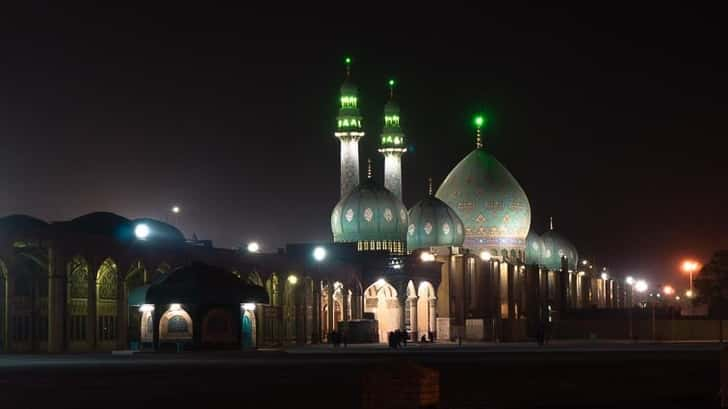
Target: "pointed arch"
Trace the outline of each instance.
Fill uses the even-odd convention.
[[[248,273],[246,279],[246,283],[252,285],[262,287],[264,287],[264,285],[261,277],[258,272],[254,271]]]
[[[97,338],[102,349],[106,349],[113,348],[117,335],[117,300],[120,295],[118,292],[119,288],[119,269],[117,263],[111,258],[104,259],[96,273],[97,281],[96,287],[97,301]]]
[[[365,312],[373,314],[378,323],[379,331],[379,338],[380,342],[386,342],[388,337],[389,332],[399,329],[401,312],[397,298],[397,290],[391,285],[383,279],[379,279],[365,290]]]

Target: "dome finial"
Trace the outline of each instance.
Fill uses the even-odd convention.
[[[372,178],[372,161],[369,157],[369,159],[367,159],[368,168],[367,171],[367,178],[370,179]]]
[[[552,231],[554,230],[553,223],[553,217],[549,217],[550,230]]]
[[[352,60],[351,57],[347,57],[349,56],[345,57],[346,75],[348,79],[350,77]]]
[[[481,129],[485,124],[487,122],[483,115],[477,115],[474,119],[473,121],[476,128],[476,148],[478,149],[482,149],[483,145],[481,137]]]
[[[432,196],[433,194],[433,188],[432,181],[432,177],[428,177],[428,192],[429,196]]]
[[[393,99],[394,92],[395,80],[394,79],[390,79],[388,82],[388,83],[390,90],[390,99]]]

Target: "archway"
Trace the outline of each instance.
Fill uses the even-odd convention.
[[[153,313],[153,309],[146,309],[141,313],[140,322],[140,342],[143,344],[148,344],[153,343],[154,339],[154,334]]]
[[[188,342],[192,340],[193,334],[193,323],[189,314],[183,309],[179,305],[173,304],[161,317],[159,325],[159,334],[160,343],[167,342]]]
[[[242,337],[241,342],[243,348],[250,348],[255,347],[256,343],[256,328],[255,315],[253,311],[246,309],[242,315],[241,320],[241,326],[242,324],[241,333]]]
[[[86,260],[81,256],[76,256],[71,259],[67,266],[68,298],[68,322],[67,326],[69,345],[69,349],[74,350],[86,349],[88,346],[88,340],[87,327],[88,319],[89,273],[89,266]]]
[[[101,263],[97,273],[97,335],[100,348],[109,349],[114,347],[117,335],[117,312],[118,286],[118,268],[116,263],[112,259],[108,258]]]
[[[384,279],[380,279],[366,289],[365,294],[365,312],[373,313],[375,318],[378,322],[380,342],[387,342],[388,333],[399,328],[400,318],[400,309],[397,298],[397,292],[394,287],[387,283]]]
[[[202,344],[232,345],[236,343],[236,331],[230,311],[222,308],[213,308],[208,311],[203,320],[202,325]]]
[[[426,336],[428,340],[432,341],[430,334],[432,332],[434,337],[436,318],[436,297],[434,288],[431,283],[424,281],[419,284],[417,295],[418,295],[417,302],[417,331],[420,337],[424,335]]]

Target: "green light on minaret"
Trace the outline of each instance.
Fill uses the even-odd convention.
[[[484,117],[479,115],[474,118],[474,123],[477,128],[482,128],[483,124],[484,126],[485,121]]]
[[[476,128],[476,148],[480,150],[483,146],[481,136],[481,128],[486,124],[487,120],[483,115],[478,115],[474,118],[473,122]]]
[[[345,64],[350,65],[352,63],[352,59],[350,57],[346,57],[345,60]]]
[[[394,86],[395,85],[395,81],[394,79],[390,79],[389,82],[388,81],[390,87]]]

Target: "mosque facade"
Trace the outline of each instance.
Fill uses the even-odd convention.
[[[340,196],[330,215],[333,242],[289,245],[275,253],[258,253],[214,247],[211,242],[187,239],[174,226],[152,219],[131,220],[111,213],[98,212],[61,222],[48,222],[20,214],[0,218],[0,350],[6,352],[48,351],[52,352],[147,348],[246,348],[266,345],[327,343],[333,330],[347,334],[351,342],[385,342],[390,331],[405,330],[413,340],[449,342],[459,339],[477,341],[517,341],[533,337],[539,325],[551,325],[569,310],[592,308],[621,308],[631,305],[631,287],[580,259],[577,249],[550,221],[548,230],[539,235],[534,231],[529,198],[514,176],[488,149],[481,134],[481,123],[476,123],[475,149],[463,156],[435,190],[430,180],[429,192],[408,209],[402,198],[402,160],[406,160],[407,140],[400,122],[401,112],[390,81],[390,100],[385,104],[378,152],[384,156],[383,184],[379,184],[370,162],[365,177],[360,177],[359,142],[365,135],[358,94],[347,59],[346,80],[341,87],[334,134],[340,144]]]

